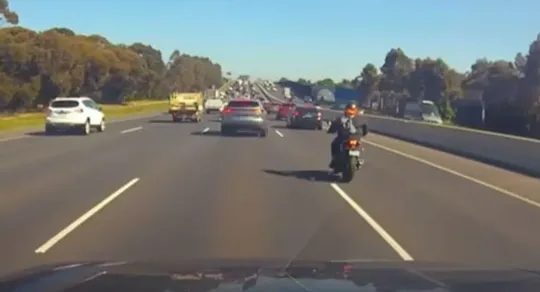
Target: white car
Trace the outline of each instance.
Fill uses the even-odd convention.
[[[208,114],[212,112],[221,112],[224,107],[224,101],[218,98],[214,98],[216,99],[210,99],[206,100],[204,107],[206,111],[207,115]]]
[[[46,134],[52,134],[58,131],[64,131],[74,129],[85,135],[90,134],[92,128],[96,128],[99,132],[103,132],[105,129],[105,116],[100,106],[88,97],[58,97],[51,101],[48,108],[48,112],[45,123],[45,130]]]

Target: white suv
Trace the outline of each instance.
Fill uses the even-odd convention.
[[[105,129],[105,116],[100,106],[88,97],[58,97],[51,101],[48,108],[48,113],[45,124],[45,130],[46,134],[52,134],[58,130],[65,130],[74,129],[79,130],[82,134],[86,135],[90,134],[92,128],[96,128],[99,132],[103,132]]]

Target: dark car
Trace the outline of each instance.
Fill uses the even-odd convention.
[[[297,106],[290,112],[287,118],[287,128],[300,128],[318,130],[322,130],[322,115],[321,110],[314,106]]]

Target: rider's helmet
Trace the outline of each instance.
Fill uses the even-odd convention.
[[[358,108],[356,104],[352,102],[350,102],[345,106],[344,111],[345,116],[352,117],[357,115],[358,113]]]

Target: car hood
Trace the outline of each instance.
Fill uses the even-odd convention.
[[[37,291],[41,292],[132,291],[192,291],[265,291],[367,291],[371,292],[426,291],[440,292],[449,291],[540,291],[540,275],[537,271],[508,269],[482,269],[451,264],[414,262],[364,261],[296,261],[288,266],[286,260],[218,260],[167,262],[87,262],[65,263],[32,268],[0,279],[0,291],[29,292]]]

